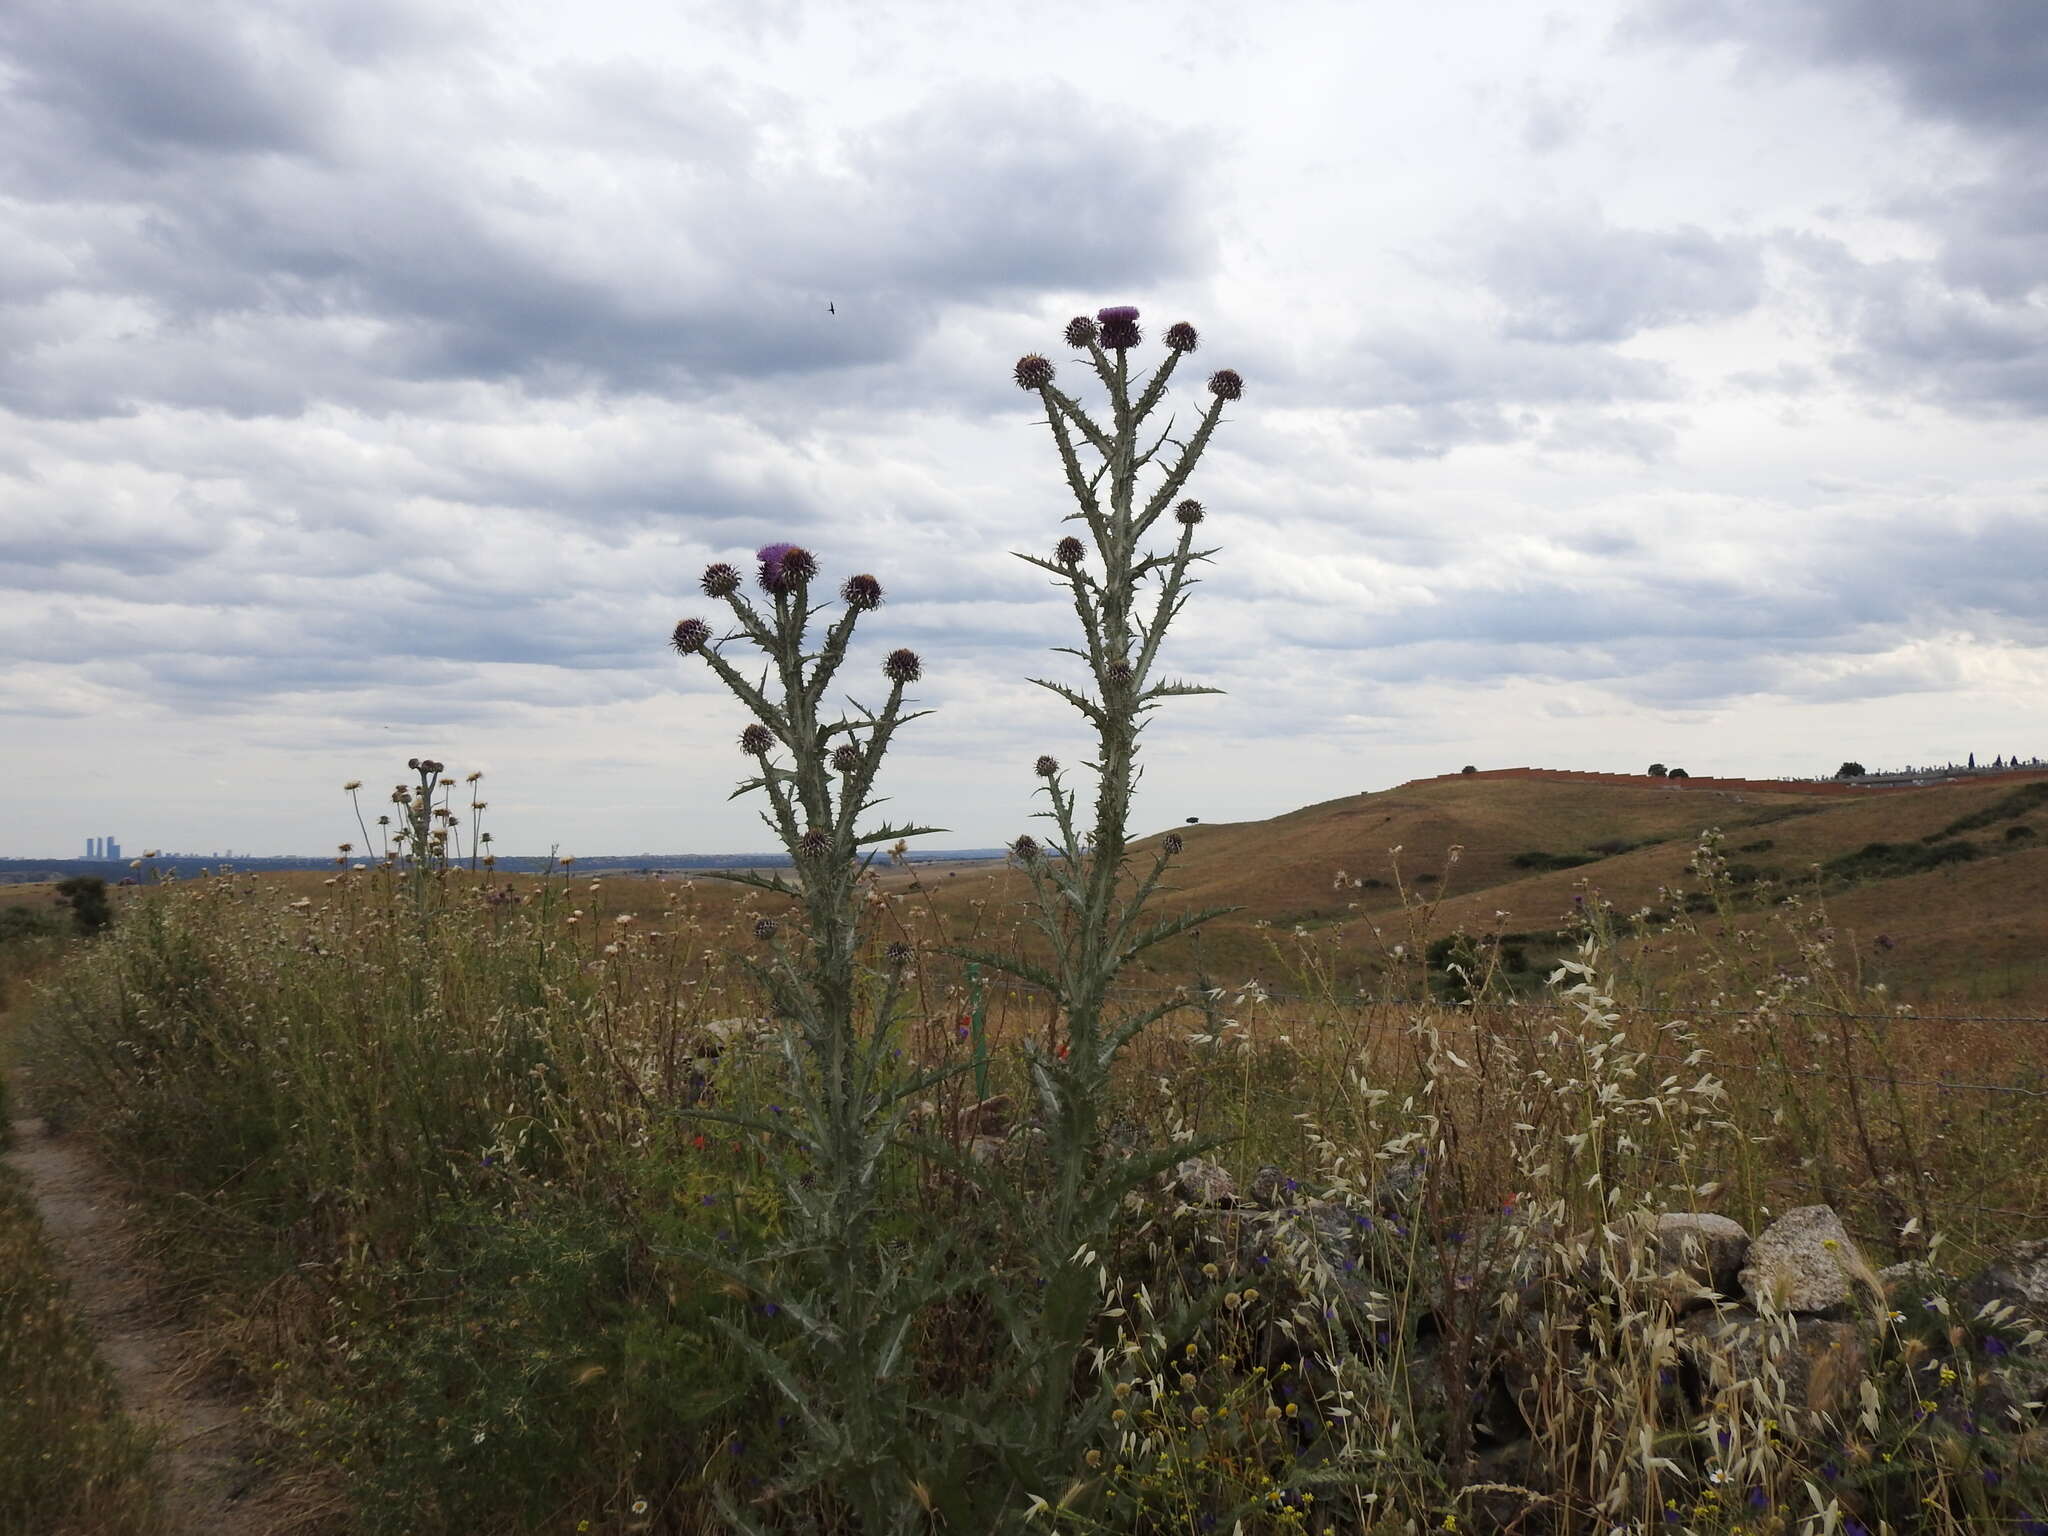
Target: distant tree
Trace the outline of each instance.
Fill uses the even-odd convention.
[[[1197,824],[1201,821],[1199,816],[1190,816],[1186,818],[1186,824]]]
[[[95,876],[74,876],[58,883],[55,889],[56,899],[69,906],[74,924],[80,933],[88,935],[96,934],[111,925],[113,918],[105,880]]]
[[[1838,779],[1845,779],[1866,776],[1866,769],[1862,763],[1852,760],[1843,762],[1834,775]]]
[[[1667,777],[1674,779],[1686,779],[1690,777],[1689,773],[1681,767],[1674,767],[1669,769]]]
[[[1662,762],[1653,762],[1647,769],[1648,776],[1661,778],[1667,776],[1667,768]]]
[[[1468,764],[1463,767],[1461,771],[1461,775],[1476,775],[1477,771],[1476,766]]]

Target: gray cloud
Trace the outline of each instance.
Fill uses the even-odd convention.
[[[1504,334],[1515,339],[1569,343],[1623,341],[1648,328],[1731,318],[1755,308],[1763,293],[1763,264],[1756,242],[1718,237],[1692,225],[1666,230],[1635,230],[1606,227],[1590,209],[1518,219],[1494,231],[1480,259],[1480,278],[1509,311]]]

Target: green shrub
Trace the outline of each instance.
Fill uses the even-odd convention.
[[[2012,820],[2048,804],[2048,779],[2024,784],[1984,808],[1956,819],[1938,832],[1929,834],[1922,840],[1936,842],[1964,832],[1985,828],[2002,821]]]

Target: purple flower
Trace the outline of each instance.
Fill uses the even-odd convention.
[[[1097,318],[1101,325],[1101,340],[1104,347],[1114,350],[1123,350],[1139,345],[1141,334],[1138,324],[1139,310],[1132,306],[1111,306],[1099,310]]]
[[[678,652],[685,655],[700,652],[711,637],[711,629],[702,619],[687,618],[677,623],[672,634],[672,646]]]
[[[2008,1345],[2003,1339],[1995,1335],[1987,1335],[1982,1341],[1982,1349],[1985,1354],[1993,1356],[2001,1356],[2008,1353]]]
[[[1083,347],[1095,341],[1098,334],[1098,328],[1096,322],[1084,316],[1077,316],[1068,323],[1063,336],[1070,346]]]
[[[787,591],[790,583],[784,573],[783,564],[787,555],[798,547],[789,543],[772,543],[760,548],[757,552],[760,585],[771,595],[781,595]]]
[[[1041,355],[1033,353],[1020,358],[1014,368],[1014,378],[1019,387],[1028,391],[1038,391],[1051,383],[1056,371],[1051,361]]]

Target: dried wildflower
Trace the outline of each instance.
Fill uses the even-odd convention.
[[[686,618],[675,625],[672,635],[672,646],[678,653],[686,655],[700,652],[711,638],[711,628],[705,621],[695,618]]]
[[[873,575],[862,573],[849,577],[842,587],[841,596],[850,607],[864,612],[873,610],[881,604],[883,597],[882,586]]]
[[[774,744],[774,736],[768,727],[757,722],[748,725],[740,734],[739,741],[743,751],[756,756],[764,755],[771,750]]]
[[[780,927],[773,918],[762,917],[753,924],[753,932],[756,939],[765,942],[774,939]]]
[[[811,827],[805,831],[798,843],[798,852],[803,857],[811,859],[820,859],[829,854],[832,848],[832,839],[830,833],[823,828]]]
[[[1162,840],[1162,850],[1168,857],[1180,855],[1184,848],[1184,839],[1178,832],[1167,833]]]
[[[1014,367],[1014,378],[1019,387],[1028,391],[1036,391],[1050,384],[1055,374],[1055,369],[1051,361],[1039,354],[1033,353],[1020,358]]]
[[[353,779],[346,782],[343,787],[345,792],[353,792],[359,790],[362,786],[362,781]]]
[[[1226,401],[1235,401],[1241,398],[1243,390],[1243,380],[1236,371],[1229,369],[1221,369],[1211,376],[1208,386],[1212,394]]]
[[[1142,339],[1138,324],[1139,310],[1133,306],[1109,306],[1098,311],[1097,318],[1101,326],[1101,343],[1107,349],[1122,350],[1137,346]]]
[[[1042,755],[1037,758],[1034,767],[1036,775],[1042,778],[1051,778],[1059,772],[1059,764],[1056,758],[1050,755]]]
[[[1185,527],[1192,527],[1198,525],[1205,515],[1203,505],[1197,500],[1190,498],[1180,502],[1175,509],[1176,520]]]
[[[857,746],[849,743],[840,746],[834,750],[831,759],[832,769],[843,775],[850,775],[858,770],[862,762],[862,754]]]
[[[740,574],[736,568],[725,562],[714,562],[706,567],[700,579],[701,587],[706,596],[713,598],[723,598],[736,591],[740,583]]]
[[[1198,348],[1198,335],[1195,327],[1186,322],[1177,322],[1168,328],[1164,335],[1165,344],[1176,353],[1191,353]]]
[[[1021,861],[1028,863],[1036,859],[1040,850],[1036,840],[1028,834],[1019,836],[1010,847],[1011,854]]]
[[[1097,323],[1085,316],[1076,316],[1065,327],[1064,338],[1070,346],[1083,347],[1095,341],[1098,335]]]
[[[1085,553],[1085,548],[1080,539],[1073,536],[1068,536],[1061,539],[1056,547],[1056,555],[1060,564],[1068,566],[1078,565]]]
[[[914,954],[911,945],[898,941],[888,945],[884,952],[886,962],[893,968],[900,968],[909,964]]]
[[[892,681],[903,683],[915,682],[921,677],[921,660],[915,652],[907,648],[899,648],[890,653],[884,663],[884,672]]]

